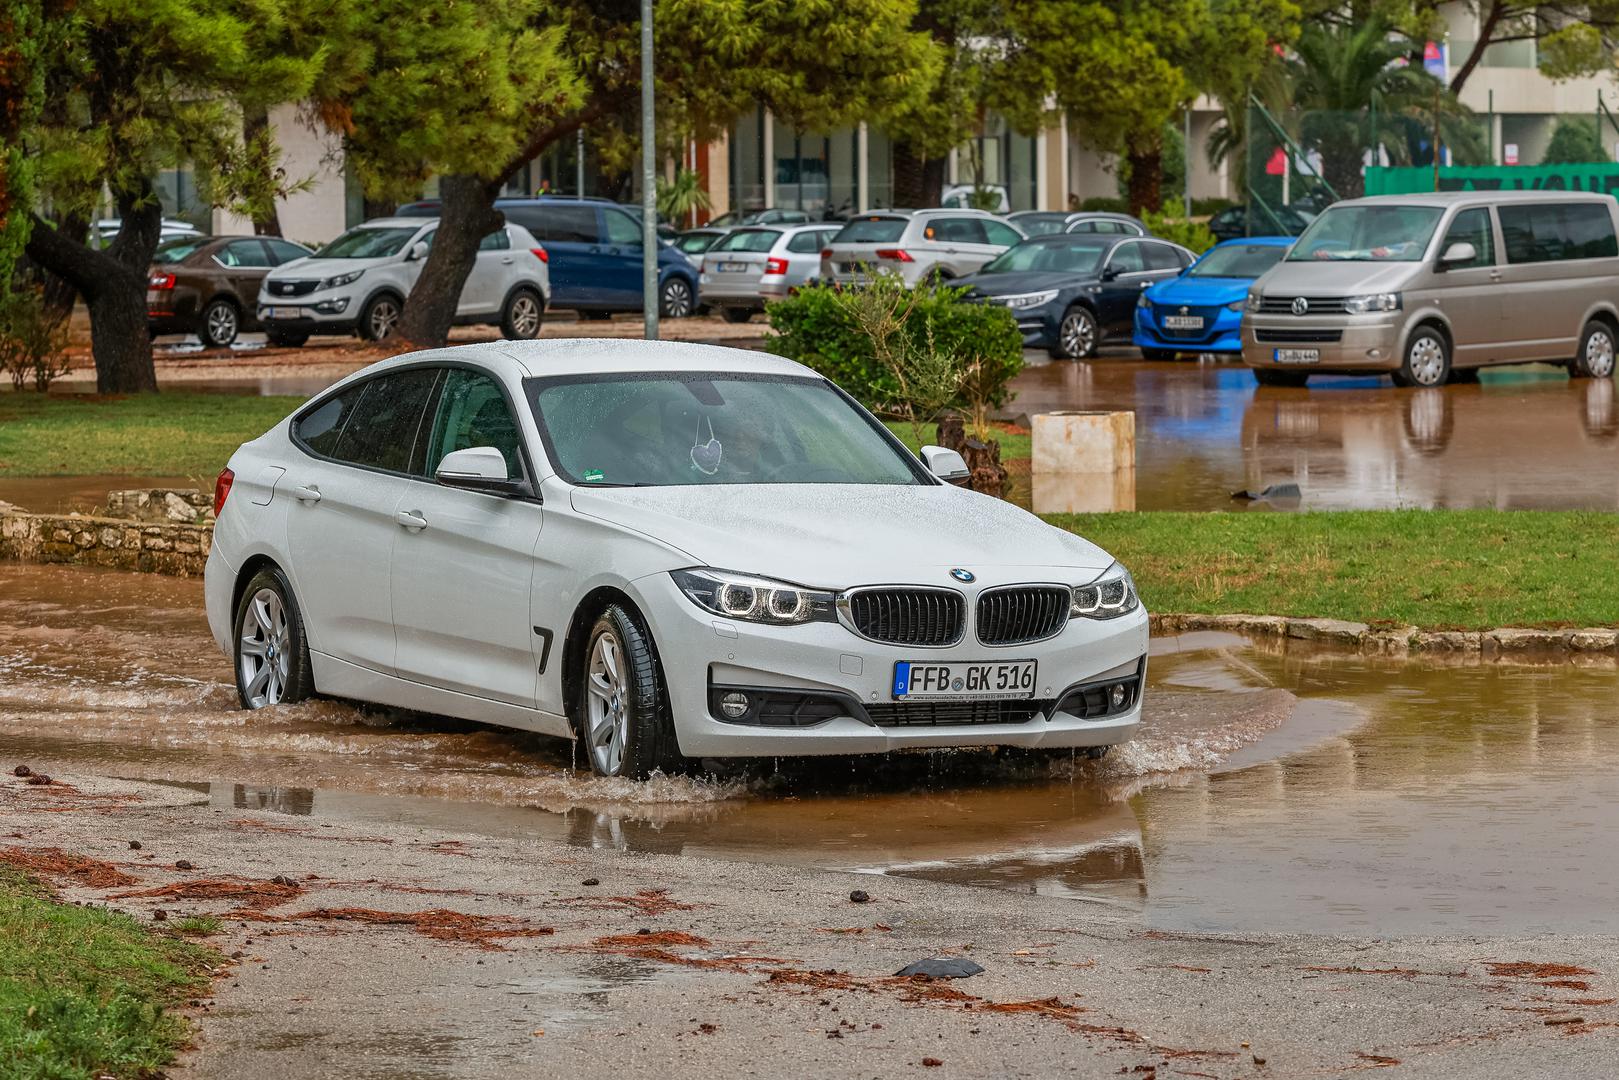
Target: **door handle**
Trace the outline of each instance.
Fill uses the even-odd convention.
[[[427,519],[417,511],[401,511],[396,514],[396,520],[399,525],[408,529],[417,530],[425,529],[427,525]]]
[[[313,485],[304,485],[295,488],[293,494],[298,501],[312,504],[317,503],[321,500],[322,496],[317,486]]]
[[[1498,269],[1494,269],[1489,272],[1489,278],[1493,281],[1499,281],[1502,276],[1502,271]]]
[[[512,264],[514,260],[511,256],[506,256],[501,259],[502,264]]]

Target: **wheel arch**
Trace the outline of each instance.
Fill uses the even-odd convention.
[[[627,591],[615,585],[599,585],[582,596],[570,617],[562,643],[559,660],[564,714],[577,732],[579,723],[577,697],[579,689],[579,668],[593,626],[598,616],[610,605],[620,605],[636,622],[652,645],[655,661],[661,665],[656,642],[649,623],[640,607]]]
[[[232,586],[230,613],[233,635],[235,631],[234,621],[240,606],[242,596],[248,583],[260,572],[266,569],[280,570],[287,577],[290,586],[291,580],[284,569],[276,559],[267,554],[261,553],[247,558],[238,570]]]
[[[539,298],[542,312],[542,316],[549,311],[549,300],[545,290],[537,279],[524,279],[518,281],[511,286],[503,296],[496,314],[497,319],[503,318],[508,306],[517,294],[524,291],[531,292]]]
[[[1428,327],[1435,329],[1443,337],[1453,365],[1455,360],[1455,338],[1447,318],[1437,310],[1426,310],[1410,322],[1401,341],[1399,354],[1396,358],[1400,363],[1404,363],[1406,351],[1412,338],[1418,330]]]

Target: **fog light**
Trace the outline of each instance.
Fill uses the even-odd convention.
[[[1127,696],[1127,690],[1125,684],[1116,684],[1110,688],[1109,695],[1110,707],[1115,710],[1122,708],[1124,706]]]
[[[723,714],[727,717],[733,719],[738,719],[744,716],[749,711],[750,703],[748,696],[744,693],[734,691],[725,694],[721,700],[720,707]]]

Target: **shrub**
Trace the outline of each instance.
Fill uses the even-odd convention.
[[[1148,212],[1143,214],[1143,220],[1153,234],[1187,248],[1197,254],[1202,254],[1218,242],[1204,222]]]
[[[909,292],[889,281],[854,291],[827,286],[808,286],[787,299],[769,305],[768,314],[775,335],[767,344],[773,352],[807,365],[835,382],[878,414],[925,421],[933,418],[918,414],[934,410],[930,393],[918,392],[918,400],[907,400],[901,384],[912,379],[906,372],[925,371],[945,362],[955,374],[955,389],[942,404],[979,414],[1006,401],[1008,383],[1023,369],[1022,336],[1010,311],[1001,306],[964,301],[960,288],[921,286]],[[884,340],[890,322],[903,341]],[[934,381],[926,375],[917,384]]]
[[[1205,198],[1193,198],[1192,203],[1192,216],[1197,217],[1209,217],[1221,211],[1239,204],[1237,200],[1223,197],[1209,197]]]
[[[1110,197],[1094,196],[1083,199],[1080,203],[1078,209],[1085,212],[1100,212],[1129,213],[1128,201],[1121,197]]]
[[[45,309],[42,290],[38,288],[23,288],[12,290],[0,290],[0,371],[10,376],[14,389],[20,390],[30,382],[36,391],[45,391],[56,378],[68,370],[65,352],[68,335],[67,319],[57,320]]]

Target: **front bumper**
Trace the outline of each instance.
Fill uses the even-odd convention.
[[[1242,325],[1242,359],[1247,366],[1294,370],[1345,373],[1396,370],[1400,365],[1400,347],[1403,328],[1403,311],[1355,316],[1340,315],[1304,316],[1249,314]],[[1278,348],[1319,350],[1319,359],[1312,364],[1277,363],[1273,356]]]
[[[1036,701],[1054,703],[1075,687],[1106,677],[1124,680],[1143,669],[1148,640],[1147,617],[1143,609],[1109,622],[1075,618],[1054,638],[1032,644],[998,647],[978,645],[970,632],[960,644],[945,649],[895,646],[865,640],[841,624],[821,622],[781,627],[727,620],[698,609],[680,592],[669,575],[660,573],[635,582],[660,655],[680,752],[690,757],[747,757],[876,753],[913,748],[1009,745],[1032,748],[1101,747],[1127,741],[1140,723],[1140,695],[1125,712],[1089,720],[1050,708],[1013,723],[992,722],[885,725],[865,713],[863,706],[890,705],[896,661],[965,662],[996,660],[1035,660],[1037,667]],[[723,721],[711,713],[710,686],[798,690],[860,703],[861,707],[802,726],[763,726]]]
[[[1149,312],[1138,307],[1134,316],[1133,344],[1140,348],[1199,353],[1241,353],[1243,349],[1241,326],[1242,313],[1223,310],[1214,320],[1213,326],[1199,332],[1170,334],[1155,324]]]

